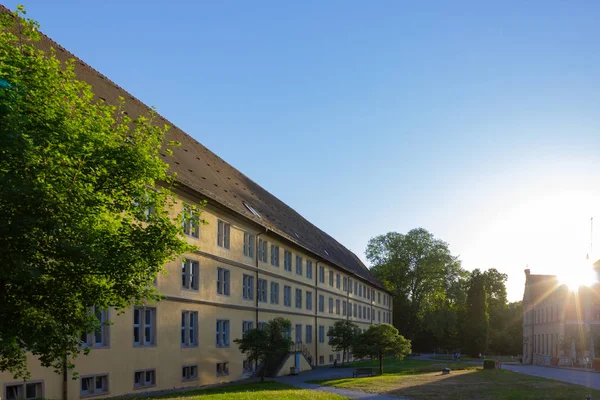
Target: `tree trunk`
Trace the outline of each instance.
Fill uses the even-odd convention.
[[[381,354],[379,357],[380,374],[381,375],[383,375],[383,357]]]
[[[267,359],[265,358],[263,365],[263,367],[261,371],[261,382],[265,382],[264,381],[267,365]]]
[[[344,348],[343,352],[342,361],[342,366],[344,365],[345,361],[346,350]]]
[[[67,377],[68,371],[68,367],[67,363],[68,361],[68,357],[66,353],[65,354],[63,360],[63,385],[62,392],[63,400],[67,400],[68,398],[68,381]]]

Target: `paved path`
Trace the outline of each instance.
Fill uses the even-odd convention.
[[[305,382],[311,380],[326,380],[352,377],[353,368],[333,368],[323,367],[294,376],[286,376],[274,379],[276,381],[294,386],[299,388],[319,391],[337,394],[351,399],[372,400],[401,400],[404,398],[376,394],[359,391],[319,385]]]
[[[551,379],[583,386],[600,390],[600,374],[590,371],[574,370],[558,368],[554,368],[530,365],[515,365],[503,364],[502,368],[508,370],[519,373],[545,378]]]
[[[515,363],[502,363],[502,368],[514,372],[543,378],[552,379],[564,382],[583,386],[600,390],[600,374],[592,371],[578,370],[559,368],[554,368],[531,365],[523,365]],[[425,360],[429,360],[434,354],[424,354],[414,358]],[[469,363],[476,363],[481,364],[481,361],[473,361]]]

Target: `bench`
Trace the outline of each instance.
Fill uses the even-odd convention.
[[[372,376],[373,376],[373,372],[372,368],[357,368],[353,373],[353,377],[358,377],[359,375]]]

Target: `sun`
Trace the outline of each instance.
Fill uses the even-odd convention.
[[[598,281],[597,275],[590,263],[585,263],[585,264],[573,267],[569,269],[559,276],[559,280],[564,284],[568,286],[571,291],[576,291],[582,286],[590,286],[594,284]]]

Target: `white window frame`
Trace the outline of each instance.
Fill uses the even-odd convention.
[[[105,395],[109,393],[109,374],[108,373],[104,374],[86,375],[80,377],[80,397],[87,397]],[[85,379],[86,383],[88,380],[92,381],[87,383],[89,389],[85,391],[83,389],[83,383]],[[102,383],[103,388],[99,389],[97,387],[97,381],[99,378]]]
[[[305,325],[305,344],[312,344],[312,325]]]
[[[298,288],[296,288],[295,293],[295,308],[300,309],[302,308],[302,289]]]
[[[272,281],[270,287],[271,285],[270,303],[273,304],[279,304],[279,283],[277,282]]]
[[[157,377],[156,374],[156,369],[153,368],[151,369],[134,370],[134,389],[140,389],[145,388],[152,387],[156,386]],[[142,380],[138,383],[135,382],[137,374],[141,374]],[[148,379],[149,375],[151,378],[150,380]]]
[[[259,278],[257,282],[258,282],[257,292],[258,300],[259,302],[266,303],[268,302],[268,283],[267,279]]]
[[[291,295],[292,297],[291,290],[291,286],[284,285],[284,306],[287,307],[291,307]]]
[[[245,333],[253,328],[254,321],[247,320],[243,320],[245,321],[242,321],[242,338],[245,334]]]
[[[280,250],[278,245],[272,244],[271,245],[271,265],[275,267],[279,267],[279,260]]]
[[[303,257],[297,254],[295,260],[296,258],[296,274],[302,276],[303,274]]]
[[[231,224],[220,219],[218,219],[217,226],[217,246],[226,249],[230,249],[231,229]]]
[[[133,340],[136,347],[152,346],[156,345],[156,331],[157,311],[156,307],[134,307],[134,314],[133,318],[134,334]],[[139,341],[135,342],[135,329],[138,328],[138,335]],[[135,315],[137,311],[139,315],[138,324],[135,323]],[[149,327],[150,340],[148,340],[146,333]],[[148,321],[147,314],[148,310],[150,313],[150,321]]]
[[[219,376],[225,376],[229,375],[229,362],[225,361],[224,361],[216,364],[216,375]]]
[[[195,290],[195,291],[199,290],[199,276],[200,266],[198,260],[186,259],[182,259],[182,289]]]
[[[292,252],[284,249],[284,270],[290,272],[292,271]]]
[[[15,399],[23,399],[28,400],[44,398],[44,389],[45,389],[43,380],[34,380],[36,381],[19,382],[9,383],[4,385],[4,395],[3,399],[8,399],[9,390],[15,390],[17,391]],[[36,392],[36,397],[27,397],[27,386],[34,385]]]
[[[182,334],[181,339],[181,347],[198,347],[198,332],[199,328],[198,311],[182,310],[181,331]]]
[[[312,291],[308,291],[308,289],[305,294],[306,298],[306,305],[305,307],[307,311],[313,310],[312,309]]]
[[[255,234],[247,232],[244,232],[244,239],[243,250],[244,256],[254,259],[254,249],[256,241],[255,238]]]
[[[216,348],[230,348],[230,319],[216,319]]]
[[[90,332],[82,334],[81,341],[81,345],[84,347],[91,347],[100,349],[109,347],[109,309],[100,309],[96,306],[92,306],[89,311],[95,315],[99,322],[99,326],[94,332]],[[101,341],[98,341],[98,334],[100,334]]]
[[[217,287],[217,295],[222,296],[230,296],[230,292],[231,272],[229,269],[222,267],[217,267],[217,277],[216,281]]]
[[[191,209],[191,207],[187,205],[183,205],[182,213],[184,218],[182,222],[184,234],[191,237],[198,239],[200,234],[199,223],[199,213]],[[189,218],[191,219],[186,220],[186,214],[189,213]]]
[[[199,373],[198,375],[199,368],[198,364],[193,364],[191,365],[183,365],[182,368],[182,382],[186,382],[198,380]]]
[[[318,334],[319,338],[318,339],[321,344],[325,343],[325,328],[323,325],[319,325],[318,330]]]
[[[247,274],[243,274],[243,299],[246,300],[253,300],[254,296],[254,276]]]

